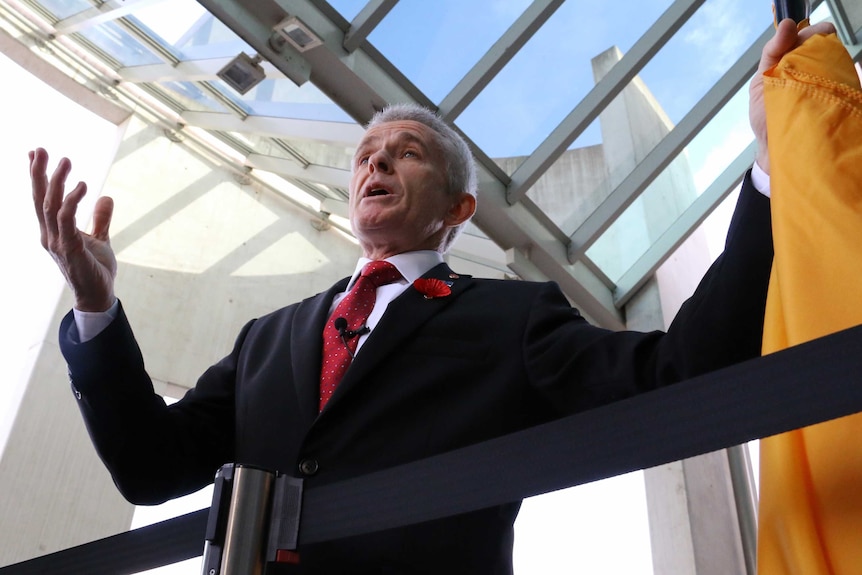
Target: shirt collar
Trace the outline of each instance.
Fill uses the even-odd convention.
[[[398,254],[384,259],[396,267],[403,277],[402,283],[411,284],[416,280],[420,278],[430,270],[443,262],[443,256],[440,252],[432,250],[421,250]],[[348,291],[358,277],[361,272],[362,268],[372,260],[362,257],[358,261],[348,286]]]

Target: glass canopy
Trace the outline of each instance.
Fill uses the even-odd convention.
[[[207,0],[141,0],[116,3],[93,0],[15,1],[18,33],[49,36],[81,76],[139,104],[175,112],[171,120],[190,133],[206,134],[236,150],[231,162],[278,176],[266,180],[308,193],[307,206],[329,201],[325,214],[343,215],[352,147],[361,135],[361,123],[386,102],[412,100],[437,109],[469,138],[482,171],[483,194],[506,200],[502,210],[478,209],[475,233],[497,243],[514,273],[530,279],[554,278],[592,320],[617,329],[625,324],[619,308],[738,182],[752,159],[744,90],[772,24],[768,5],[758,12],[745,0],[661,0],[588,3],[553,0],[490,2],[447,0],[432,7],[412,2],[373,2],[305,0],[290,3],[290,15],[274,2]],[[241,53],[259,63],[266,78],[242,95],[222,80],[218,73]],[[307,51],[273,42],[275,24],[289,16],[297,17],[317,43]]]

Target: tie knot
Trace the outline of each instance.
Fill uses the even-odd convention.
[[[402,278],[401,274],[394,265],[386,261],[380,260],[370,262],[363,267],[360,275],[368,279],[377,287],[395,282]]]

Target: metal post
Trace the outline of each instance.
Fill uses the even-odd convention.
[[[247,467],[237,466],[234,471],[233,492],[228,514],[222,560],[222,571],[220,575],[258,575],[263,574],[265,545],[268,535],[269,505],[275,473]]]
[[[747,445],[737,445],[727,449],[728,460],[733,491],[739,523],[740,533],[747,574],[756,575],[757,521],[757,510],[758,500],[755,490],[755,483]]]
[[[201,575],[261,575],[264,571],[266,546],[269,535],[270,510],[276,473],[247,466],[228,464],[220,469],[216,476],[212,503],[206,532]]]

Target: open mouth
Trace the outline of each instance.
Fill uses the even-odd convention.
[[[366,191],[363,197],[368,198],[387,196],[392,194],[390,190],[387,189],[376,183],[373,183],[366,187]]]

